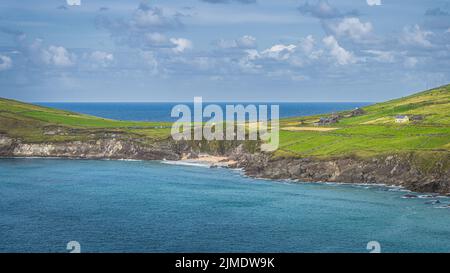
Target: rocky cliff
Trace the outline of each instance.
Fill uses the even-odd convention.
[[[4,135],[0,135],[0,156],[7,157],[59,157],[74,158],[97,159],[133,159],[160,160],[164,159],[175,160],[179,159],[178,147],[172,142],[168,141],[162,141],[155,144],[147,144],[136,140],[124,138],[109,138],[94,140],[84,141],[41,143],[25,143],[20,140],[11,138]]]
[[[310,182],[328,182],[381,184],[401,186],[414,191],[421,192],[450,193],[450,169],[446,167],[443,162],[439,162],[426,171],[418,162],[415,154],[389,155],[363,159],[353,158],[318,159],[308,158],[274,158],[270,155],[266,154],[251,154],[239,152],[235,152],[229,156],[238,162],[235,167],[243,168],[248,176],[273,179],[289,179]],[[448,153],[442,160],[448,162],[450,159]]]

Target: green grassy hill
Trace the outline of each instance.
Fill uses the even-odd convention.
[[[320,157],[358,156],[364,157],[382,154],[405,152],[422,152],[434,157],[436,153],[448,157],[450,149],[450,85],[419,93],[406,97],[386,102],[364,107],[364,114],[357,116],[350,116],[350,110],[334,114],[341,116],[338,122],[324,126],[316,124],[321,117],[326,117],[331,115],[323,115],[285,119],[281,120],[280,147],[274,156],[293,157]],[[101,118],[38,106],[7,99],[0,99],[0,133],[21,139],[26,142],[47,142],[85,140],[97,139],[108,134],[119,134],[141,138],[146,141],[156,141],[170,137],[170,124],[155,122],[138,122],[120,121]],[[399,124],[395,122],[395,116],[400,114],[411,116],[420,116],[421,120]]]
[[[285,119],[281,123],[281,146],[276,154],[280,156],[293,156],[300,157],[311,156],[322,157],[352,155],[361,156],[370,156],[378,154],[405,152],[450,152],[450,85],[437,88],[406,97],[372,105],[362,108],[365,113],[361,115],[350,117],[350,110],[335,114],[342,116],[337,123],[320,126],[315,125],[321,117],[325,117],[329,115]],[[421,120],[399,124],[395,122],[395,115],[420,116]],[[305,131],[301,129],[314,127],[319,130],[330,129],[330,131]]]
[[[128,134],[152,140],[169,137],[171,123],[157,122],[139,122],[121,121],[102,118],[81,114],[24,103],[18,101],[0,98],[0,133],[6,134],[12,137],[18,138],[28,142],[41,142],[64,141],[82,140],[98,138],[105,133],[117,133]]]

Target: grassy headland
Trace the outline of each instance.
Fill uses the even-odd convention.
[[[122,121],[102,118],[50,108],[38,106],[13,100],[0,98],[0,133],[32,143],[47,142],[81,141],[99,138],[106,133],[118,133],[127,134],[151,141],[167,138],[170,134],[170,128],[171,124],[166,122],[144,122]]]
[[[424,158],[432,159],[448,157],[450,150],[450,85],[444,86],[402,98],[375,104],[362,108],[363,114],[352,116],[350,110],[333,114],[339,116],[338,122],[325,125],[316,125],[320,118],[328,117],[332,114],[282,119],[280,123],[280,148],[274,153],[274,157],[307,157],[330,158],[347,156],[370,157],[382,154],[401,153],[423,153]],[[119,134],[137,138],[146,142],[153,142],[170,137],[170,123],[164,122],[139,122],[121,121],[102,118],[39,106],[8,99],[0,99],[0,133],[29,143],[56,142],[94,140],[108,134]],[[419,116],[420,120],[400,124],[395,122],[395,115]]]

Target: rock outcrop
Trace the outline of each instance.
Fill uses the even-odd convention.
[[[132,139],[108,138],[96,140],[84,141],[41,143],[24,143],[21,141],[0,135],[0,156],[7,157],[59,157],[74,158],[97,159],[134,159],[157,160],[167,159],[172,160],[176,160],[181,159],[177,151],[177,147],[174,147],[172,142],[168,141],[160,142],[153,144],[148,144]]]
[[[346,158],[326,159],[298,158],[272,158],[271,155],[262,153],[250,154],[240,153],[238,152],[230,155],[232,159],[237,161],[236,167],[243,168],[246,174],[253,177],[276,179],[286,179],[297,180],[307,182],[328,182],[351,183],[383,184],[395,186],[401,186],[413,191],[424,192],[450,193],[450,170],[445,168],[438,168],[431,172],[426,172],[420,169],[414,162],[412,156],[397,155],[381,156],[369,159]]]

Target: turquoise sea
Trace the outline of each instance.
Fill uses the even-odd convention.
[[[82,252],[368,252],[366,246],[369,241],[378,241],[382,252],[450,252],[450,209],[441,207],[450,202],[449,198],[440,197],[404,199],[405,192],[399,189],[379,186],[296,183],[260,180],[245,177],[235,170],[165,164],[160,162],[44,159],[0,159],[0,252],[68,252],[65,247],[69,241],[79,241]],[[429,204],[431,200],[440,200],[441,204]]]

